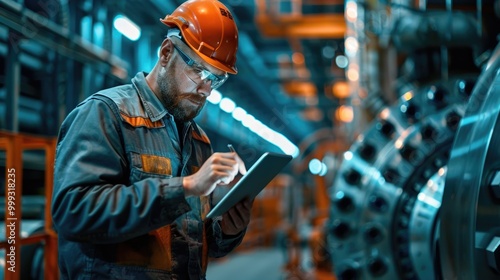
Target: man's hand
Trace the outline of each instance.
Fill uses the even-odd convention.
[[[227,235],[236,235],[239,233],[249,224],[252,205],[253,203],[253,199],[246,198],[238,203],[230,209],[222,216],[222,220],[220,221],[222,232]]]
[[[236,153],[232,152],[226,153],[215,153],[210,156],[197,172],[189,176],[183,178],[183,184],[186,196],[194,196],[209,195],[215,188],[218,184],[223,185],[229,184],[235,177],[238,173],[238,171],[242,174],[246,174],[246,169],[243,161]]]

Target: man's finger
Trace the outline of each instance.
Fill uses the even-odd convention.
[[[228,210],[228,215],[230,218],[233,224],[236,229],[240,229],[244,223],[244,221],[240,213],[237,209],[234,208],[229,211]]]
[[[236,152],[235,154],[235,158],[238,163],[239,171],[242,175],[245,175],[247,171],[245,165],[243,161]]]

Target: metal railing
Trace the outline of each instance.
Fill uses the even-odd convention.
[[[60,278],[57,263],[57,236],[52,227],[51,210],[51,200],[53,184],[53,174],[56,140],[55,138],[36,136],[0,131],[0,149],[6,152],[5,172],[5,233],[6,231],[5,241],[0,242],[0,249],[5,249],[5,262],[4,279],[9,280],[20,279],[21,271],[21,246],[24,245],[41,243],[44,247],[44,279],[49,280]],[[43,150],[45,153],[45,172],[44,193],[46,200],[45,204],[44,219],[45,220],[43,233],[23,238],[20,234],[22,215],[22,202],[23,154],[27,150]]]

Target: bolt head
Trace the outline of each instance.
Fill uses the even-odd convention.
[[[495,271],[500,273],[500,237],[494,236],[488,245],[486,249],[487,262],[489,266],[495,270]]]
[[[500,199],[500,170],[498,171],[496,171],[490,184],[490,189],[492,193],[495,198]]]

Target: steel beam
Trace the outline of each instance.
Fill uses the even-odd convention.
[[[19,32],[19,39],[30,39],[35,40],[50,49],[64,56],[83,63],[99,65],[108,70],[109,73],[113,74],[112,69],[126,69],[126,62],[109,52],[83,39],[69,29],[61,26],[34,12],[23,8],[23,6],[11,0],[2,0],[0,3],[0,24],[6,25],[9,29]],[[117,77],[121,79],[124,77]]]

